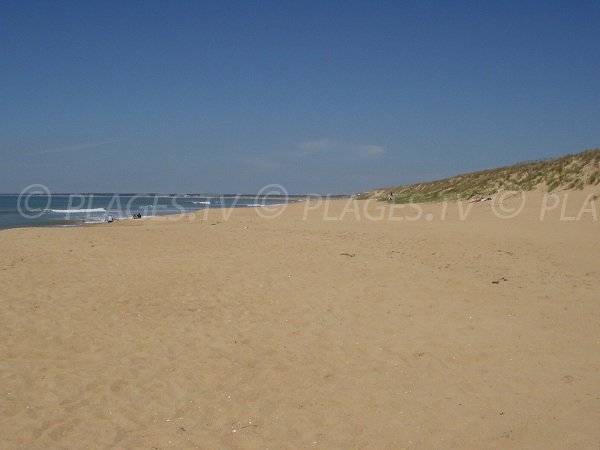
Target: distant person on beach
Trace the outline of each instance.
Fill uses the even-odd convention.
[[[114,222],[114,219],[112,215],[108,215],[106,219],[107,222],[110,223]]]
[[[394,199],[394,195],[393,192],[390,192],[388,196],[388,201],[393,203]]]

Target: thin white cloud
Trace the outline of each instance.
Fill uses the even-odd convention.
[[[297,143],[295,149],[284,151],[275,151],[249,156],[241,157],[236,160],[247,168],[256,172],[275,172],[285,167],[289,167],[292,162],[297,162],[306,158],[312,158],[327,154],[352,159],[363,158],[376,158],[386,154],[386,147],[381,145],[348,143],[340,140],[325,138],[313,140]]]
[[[325,138],[314,140],[303,142],[298,144],[298,147],[303,150],[313,151],[317,151],[328,150],[334,148],[338,145],[339,141],[331,139]]]
[[[379,145],[368,144],[370,145],[362,145],[358,147],[357,152],[358,155],[363,157],[370,158],[382,156],[386,153],[386,147]]]
[[[112,140],[96,142],[81,144],[66,146],[42,150],[40,151],[25,153],[27,155],[38,155],[56,153],[70,152],[74,152],[91,149],[106,145],[125,141],[125,139],[115,139],[117,140]]]
[[[371,144],[361,144],[346,142],[340,140],[327,138],[322,138],[315,140],[307,141],[297,144],[298,150],[292,153],[293,156],[300,157],[306,157],[321,152],[343,152],[347,155],[352,155],[363,158],[374,158],[382,156],[386,153],[386,147],[381,145]]]

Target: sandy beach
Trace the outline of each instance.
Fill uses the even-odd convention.
[[[1,337],[0,358],[0,447],[9,449],[76,448],[181,448],[490,449],[598,449],[600,445],[600,204],[597,187],[548,199],[541,192],[473,204],[390,205],[374,201],[315,201],[267,209],[210,210],[185,217],[168,217],[75,228],[31,228],[0,231]]]

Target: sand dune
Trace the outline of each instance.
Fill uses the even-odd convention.
[[[261,209],[213,210],[191,216],[66,229],[21,229],[0,231],[0,281],[1,285],[0,434],[3,448],[440,448],[597,448],[600,444],[600,221],[600,203],[589,190],[558,198],[556,206],[539,192],[476,204],[438,204],[392,207],[373,201],[339,201],[289,205],[274,219],[259,216],[278,211]]]

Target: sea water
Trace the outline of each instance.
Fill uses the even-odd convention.
[[[274,205],[298,200],[285,197],[259,197],[248,195],[213,195],[209,196],[171,195],[102,194],[40,194],[26,195],[0,194],[0,229],[5,228],[40,226],[75,226],[85,224],[105,222],[110,215],[116,220],[127,220],[140,213],[142,217],[178,214],[197,211],[207,208],[256,207]]]

